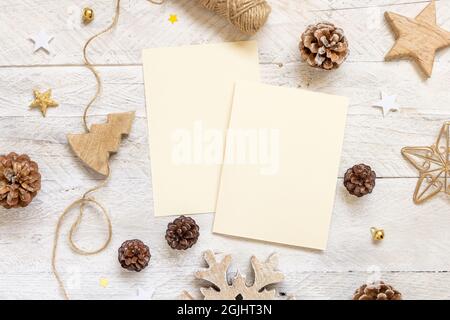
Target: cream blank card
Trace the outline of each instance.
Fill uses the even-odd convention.
[[[325,250],[333,207],[348,104],[347,98],[302,90],[277,87],[247,82],[238,82],[235,88],[233,106],[217,205],[213,230],[216,233],[290,245]]]
[[[225,133],[228,126],[235,80],[259,81],[259,68],[256,41],[241,42],[168,48],[147,49],[143,51],[144,74],[148,120],[154,206],[155,215],[160,216],[214,212],[216,203],[225,139]]]

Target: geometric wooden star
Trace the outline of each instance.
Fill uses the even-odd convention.
[[[47,92],[41,93],[37,90],[33,90],[35,98],[33,102],[31,103],[30,107],[33,108],[40,108],[41,111],[44,117],[46,116],[47,108],[51,107],[55,107],[59,104],[54,100],[51,97],[52,92],[50,88]]]
[[[431,77],[435,58],[436,51],[443,48],[450,46],[450,32],[447,31],[437,26],[436,17],[436,5],[434,0],[416,17],[413,19],[390,12],[385,12],[385,17],[395,33],[397,39],[395,45],[385,57],[386,61],[399,58],[412,58],[417,62],[421,70],[429,77]]]
[[[402,149],[402,154],[419,172],[419,179],[416,186],[413,199],[416,204],[420,204],[442,192],[450,196],[450,120],[443,125],[439,135],[435,144],[428,147],[406,147]]]

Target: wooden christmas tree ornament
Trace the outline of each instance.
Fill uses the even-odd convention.
[[[239,273],[233,278],[230,285],[227,279],[227,272],[232,261],[231,255],[225,256],[223,260],[218,263],[213,252],[209,250],[204,254],[204,258],[209,267],[205,270],[199,271],[195,274],[196,278],[212,283],[215,287],[201,288],[200,290],[203,295],[205,300],[270,300],[275,298],[276,294],[275,290],[268,290],[265,288],[269,285],[281,282],[285,276],[280,272],[274,271],[278,263],[277,259],[275,255],[270,256],[266,262],[260,262],[254,255],[251,259],[251,264],[254,271],[255,279],[251,286],[246,285],[246,278]],[[181,298],[190,300],[194,298],[189,293],[184,292]]]
[[[120,0],[116,0],[114,18],[110,25],[106,28],[88,39],[83,48],[83,54],[85,65],[92,73],[95,77],[97,85],[97,89],[95,95],[85,107],[83,117],[83,123],[86,133],[82,134],[68,134],[68,140],[70,145],[78,157],[88,166],[99,173],[105,175],[105,179],[101,183],[85,192],[81,197],[70,204],[63,212],[59,218],[56,226],[53,245],[51,263],[53,273],[66,299],[70,299],[68,293],[65,287],[63,279],[57,269],[57,252],[60,233],[63,223],[67,217],[75,207],[79,209],[78,215],[71,228],[69,234],[69,241],[72,251],[78,254],[86,256],[97,254],[104,251],[110,243],[112,238],[112,223],[106,208],[93,198],[92,194],[105,186],[110,175],[109,160],[110,154],[117,151],[123,135],[129,134],[134,117],[134,112],[111,114],[107,115],[107,122],[103,124],[93,124],[89,130],[87,123],[87,119],[88,111],[93,104],[100,95],[102,86],[101,77],[89,60],[87,55],[89,44],[98,37],[114,29],[118,22],[120,14]],[[87,206],[95,207],[101,212],[107,225],[108,235],[104,243],[98,249],[90,250],[86,250],[77,245],[75,241],[75,235],[81,224],[84,216],[87,212],[85,210]],[[140,263],[140,267],[144,266]]]
[[[70,145],[78,157],[89,167],[99,173],[106,176],[109,174],[109,166],[108,161],[111,153],[117,152],[123,135],[128,135],[131,129],[131,126],[134,119],[134,112],[127,112],[125,113],[109,114],[107,118],[107,122],[103,124],[93,124],[89,133],[81,134],[68,134],[68,140]]]
[[[434,0],[414,19],[390,12],[386,12],[385,16],[388,22],[391,26],[396,35],[397,40],[394,46],[384,59],[389,60],[400,58],[412,58],[417,62],[421,70],[429,77],[431,77],[435,58],[436,51],[443,48],[450,46],[450,32],[447,31],[437,26],[436,17],[436,5]]]
[[[433,146],[415,147],[406,147],[402,149],[402,154],[419,172],[419,177],[414,194],[413,199],[416,204],[420,204],[442,192],[450,196],[450,120],[443,125],[436,142]]]

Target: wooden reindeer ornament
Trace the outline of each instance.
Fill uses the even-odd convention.
[[[108,161],[111,153],[115,153],[118,150],[122,136],[129,134],[135,116],[134,112],[109,114],[107,118],[107,122],[103,124],[93,124],[89,133],[81,134],[68,134],[68,140],[70,145],[78,157],[89,167],[99,173],[106,176],[109,172],[109,168]]]

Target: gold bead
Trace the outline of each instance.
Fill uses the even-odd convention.
[[[83,13],[82,18],[84,23],[87,24],[88,24],[93,21],[94,17],[94,13],[93,9],[87,7],[83,9]]]
[[[380,241],[384,239],[385,234],[383,229],[378,229],[374,227],[373,226],[370,230],[372,235],[372,239],[375,241]]]

